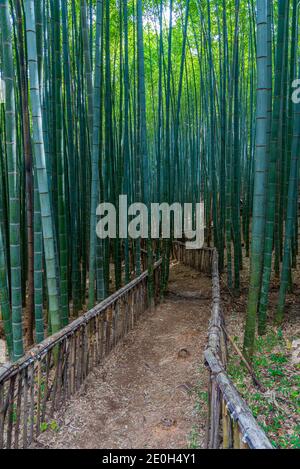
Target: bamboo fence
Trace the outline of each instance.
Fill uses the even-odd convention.
[[[207,439],[206,444],[208,449],[273,449],[272,445],[264,432],[259,426],[247,404],[238,392],[226,371],[226,367],[228,355],[227,348],[227,338],[222,326],[226,326],[221,305],[220,283],[217,250],[213,248],[208,248],[200,250],[186,250],[184,243],[177,241],[174,244],[174,255],[177,260],[195,269],[212,275],[212,311],[208,334],[208,345],[205,351],[205,363],[208,369],[209,379],[208,399],[209,407],[207,426]]]
[[[148,281],[148,270],[142,275],[57,333],[44,341],[33,349],[24,357],[14,364],[2,369],[0,373],[0,448],[27,448],[40,433],[42,426],[50,422],[56,410],[70,399],[79,390],[94,367],[98,366],[116,345],[134,326],[140,315],[146,311],[149,306],[147,285]],[[227,354],[227,339],[221,325],[225,325],[221,305],[220,288],[217,251],[212,248],[197,250],[186,250],[184,243],[176,240],[173,244],[173,256],[180,262],[206,274],[212,275],[212,312],[208,334],[208,345],[205,351],[205,360],[209,375],[209,406],[207,430],[207,448],[214,449],[272,449],[272,445],[254,418],[247,404],[239,394],[226,372]],[[160,300],[161,268],[161,260],[154,267],[155,302]]]
[[[148,270],[143,274],[60,331],[42,342],[16,363],[0,370],[0,448],[13,449],[21,448],[26,449],[40,433],[43,427],[51,422],[55,412],[79,390],[94,367],[98,366],[123,337],[133,328],[140,315],[144,313],[149,306],[148,291]],[[160,296],[161,260],[154,265],[155,302],[159,302]]]

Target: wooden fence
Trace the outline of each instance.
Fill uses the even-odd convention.
[[[209,371],[209,414],[207,432],[207,447],[211,449],[215,449],[223,447],[225,449],[271,449],[273,448],[265,433],[258,424],[244,399],[241,396],[226,372],[227,358],[227,339],[223,327],[225,324],[221,304],[219,271],[218,266],[218,255],[216,250],[213,250],[212,261],[212,312],[208,335],[208,346],[205,352],[205,358],[207,367]]]
[[[56,410],[78,391],[93,368],[97,366],[119,341],[132,329],[138,318],[149,307],[147,290],[148,276],[147,270],[139,277],[78,319],[31,350],[29,354],[14,364],[0,371],[0,448],[27,448],[36,436],[40,434],[42,427],[50,423]],[[271,444],[263,431],[258,425],[249,408],[236,389],[226,372],[227,352],[227,340],[222,327],[224,320],[221,305],[217,250],[210,248],[195,250],[186,250],[184,242],[174,241],[173,255],[180,262],[206,274],[212,275],[212,313],[208,336],[208,346],[205,352],[206,365],[209,371],[209,412],[207,430],[207,448],[272,449]],[[160,299],[161,260],[154,265],[155,302]]]
[[[187,250],[184,243],[180,241],[174,241],[173,246],[173,255],[179,262],[206,274],[211,275],[212,261],[214,250],[213,248],[208,248],[193,250]]]
[[[147,289],[148,275],[147,270],[142,275],[56,334],[47,339],[33,349],[24,357],[14,364],[0,372],[0,448],[27,448],[44,427],[50,423],[56,410],[74,395],[80,388],[93,368],[97,366],[119,341],[132,329],[138,318],[149,306]],[[155,302],[160,299],[161,260],[154,267]]]
[[[226,372],[227,358],[227,338],[223,329],[225,323],[221,305],[220,286],[218,263],[218,254],[216,250],[208,248],[200,250],[186,250],[184,243],[174,242],[174,254],[179,261],[202,272],[212,274],[212,311],[208,334],[208,344],[205,354],[205,360],[209,374],[209,385],[208,394],[209,408],[207,430],[207,448],[212,449],[228,448],[239,449],[273,449],[272,445],[264,432],[259,426],[252,414],[247,404],[236,389],[233,383]]]

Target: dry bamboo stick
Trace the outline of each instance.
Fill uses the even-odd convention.
[[[75,365],[76,367],[76,390],[78,391],[80,387],[81,383],[81,375],[82,355],[82,345],[81,341],[82,331],[82,327],[80,327],[76,334],[77,340],[76,347],[77,353]]]
[[[4,410],[4,385],[2,384],[0,384],[0,449],[3,449],[4,447],[4,425],[5,421]]]
[[[75,333],[71,338],[71,357],[70,376],[70,393],[71,397],[75,392],[76,386],[76,350],[77,338]]]
[[[27,367],[24,371],[24,377],[23,375],[24,383],[24,388],[23,386],[24,391],[24,395],[23,404],[24,407],[23,412],[23,449],[26,449],[28,446],[28,369]]]
[[[14,413],[13,415],[14,410],[13,405],[14,407],[14,393],[15,381],[16,377],[15,376],[10,379],[9,390],[8,412],[7,410],[8,417],[7,434],[7,439],[6,448],[9,449],[11,448],[12,440],[13,419]]]
[[[244,441],[243,435],[240,432],[240,449],[249,449],[248,445]]]
[[[100,349],[99,360],[98,364],[104,358],[105,354],[105,321],[103,317],[101,317],[100,326]]]
[[[230,343],[242,361],[245,365],[252,378],[253,382],[261,391],[262,392],[266,392],[265,388],[256,376],[252,367],[246,359],[235,343],[231,336],[229,334],[224,325],[222,325],[222,328],[226,335]]]
[[[46,368],[45,383],[44,394],[43,398],[42,405],[41,422],[45,422],[46,412],[47,408],[47,404],[49,388],[49,379],[51,360],[51,351],[47,353],[46,360]]]
[[[21,407],[22,397],[23,377],[23,372],[20,372],[18,376],[18,386],[17,395],[16,416],[15,429],[14,444],[14,448],[17,449],[19,448],[19,435],[20,431],[21,415]]]
[[[222,415],[223,435],[223,449],[229,449],[230,447],[230,419],[228,415],[227,407],[225,402],[223,398],[222,403]]]
[[[83,338],[83,349],[84,353],[83,360],[83,368],[82,383],[83,383],[88,375],[89,369],[89,349],[88,330],[89,324],[86,324],[84,327]]]
[[[35,373],[34,364],[33,362],[29,369],[29,383],[30,395],[29,393],[30,398],[30,402],[29,423],[29,445],[33,438],[34,426],[34,412],[35,408],[34,395],[34,377]]]
[[[40,433],[40,426],[41,420],[40,422],[41,416],[41,407],[42,391],[41,386],[42,388],[42,371],[41,360],[38,361],[37,378],[37,402],[36,421],[36,436],[38,437]]]
[[[233,421],[233,445],[234,449],[240,449],[240,431],[239,426],[237,421]]]
[[[66,338],[65,345],[65,353],[63,367],[63,371],[62,376],[63,380],[62,393],[63,395],[62,400],[63,404],[69,397],[70,391],[69,393],[70,383],[69,378],[70,360],[70,356],[71,342],[69,338]]]

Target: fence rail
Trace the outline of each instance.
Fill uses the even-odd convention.
[[[136,279],[56,334],[47,339],[33,349],[25,356],[14,364],[2,369],[0,373],[0,448],[27,448],[40,433],[43,427],[51,422],[56,410],[78,391],[93,368],[98,365],[119,341],[132,329],[138,318],[149,306],[147,286],[148,282],[148,272],[146,271]],[[159,300],[160,292],[161,260],[154,265],[155,302]]]
[[[206,274],[211,275],[212,264],[212,260],[214,249],[212,248],[208,248],[193,250],[187,250],[185,245],[186,244],[180,241],[174,241],[173,246],[173,255],[179,262]]]
[[[236,389],[233,383],[226,372],[227,356],[227,338],[223,330],[224,320],[221,304],[219,271],[218,266],[218,255],[215,249],[212,256],[212,312],[208,335],[208,346],[205,352],[205,358],[209,374],[209,413],[207,433],[207,447],[211,449],[216,449],[222,447],[226,449],[232,448],[237,449],[271,449],[273,448],[264,431],[259,426],[247,404]]]
[[[212,308],[208,336],[208,344],[205,354],[205,360],[209,374],[209,408],[207,430],[207,448],[212,449],[224,448],[245,449],[269,449],[273,448],[264,431],[258,425],[247,404],[238,392],[226,371],[227,359],[227,338],[222,327],[225,323],[221,305],[220,284],[217,252],[213,247],[199,250],[186,250],[184,243],[176,241],[174,245],[174,256],[181,262],[195,269],[212,275]]]
[[[40,433],[43,427],[51,422],[56,410],[78,391],[93,368],[98,365],[119,341],[125,335],[131,330],[139,316],[148,308],[148,272],[146,271],[132,282],[56,334],[42,342],[16,363],[0,370],[0,448],[27,448]],[[173,247],[173,255],[180,262],[206,274],[212,275],[212,312],[208,334],[208,346],[205,352],[206,365],[209,372],[209,410],[207,430],[207,448],[272,449],[271,444],[263,431],[258,425],[249,408],[236,389],[226,372],[227,354],[227,339],[222,327],[224,321],[221,304],[217,251],[211,247],[198,250],[186,250],[183,242],[175,241]],[[154,267],[155,302],[160,299],[161,260]]]

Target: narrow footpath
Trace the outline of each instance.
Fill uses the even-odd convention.
[[[211,302],[211,278],[175,262],[171,267],[168,297],[153,311],[149,310],[141,318],[134,330],[117,346],[100,367],[92,372],[80,393],[64,408],[60,409],[49,427],[33,444],[33,448],[99,449],[131,448],[160,449],[188,448],[196,438],[198,447],[204,446],[207,409],[204,400],[199,401],[199,395],[204,395],[207,390],[207,377],[203,361],[203,352],[206,344]]]

